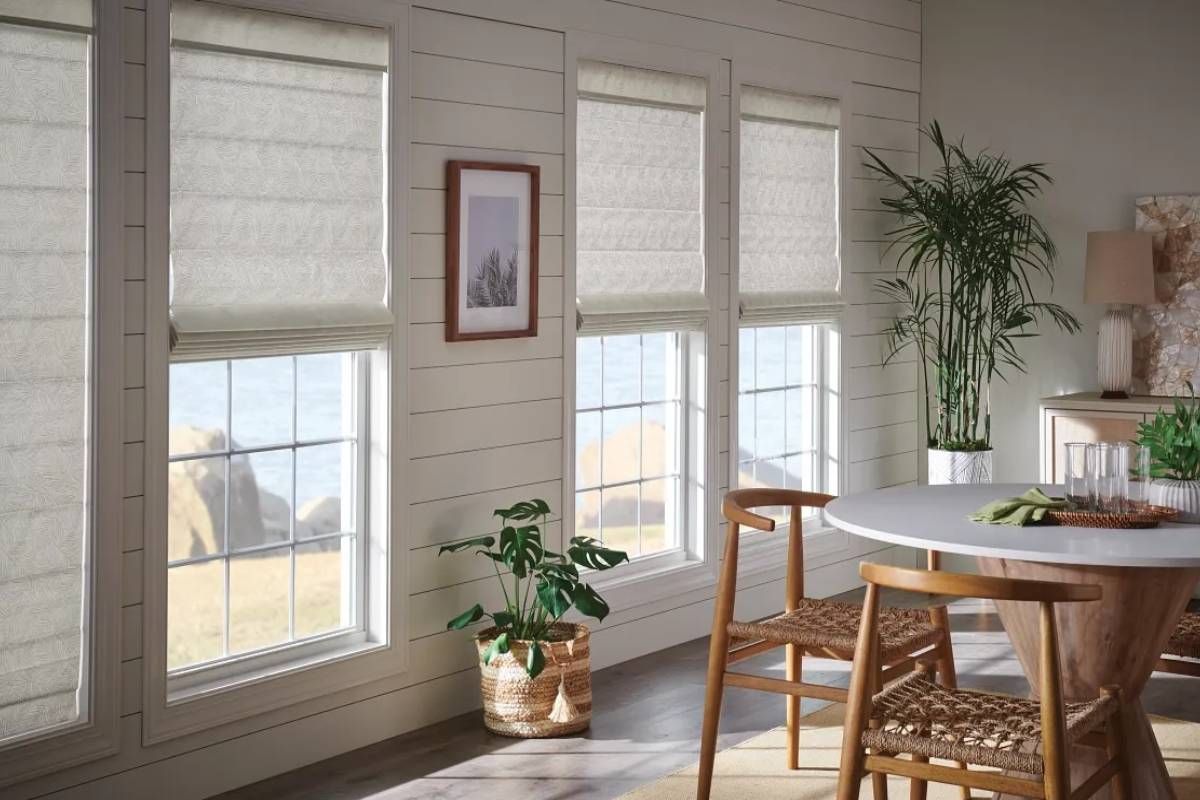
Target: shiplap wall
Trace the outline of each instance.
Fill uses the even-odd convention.
[[[718,284],[722,309],[729,309],[730,72],[738,58],[768,55],[819,72],[853,79],[846,133],[852,145],[880,148],[897,168],[916,171],[921,5],[911,0],[626,0],[431,0],[412,10],[409,283],[407,461],[411,507],[401,544],[409,549],[410,669],[406,674],[146,748],[141,738],[143,478],[145,339],[145,0],[125,0],[126,354],[123,378],[126,405],[123,417],[125,482],[122,613],[121,748],[119,754],[0,791],[2,798],[202,798],[478,707],[475,654],[465,635],[442,630],[447,616],[495,593],[482,562],[436,558],[437,545],[492,529],[491,509],[536,495],[562,507],[563,387],[574,379],[562,370],[563,325],[574,322],[563,288],[564,145],[563,68],[565,30],[580,29],[717,53],[722,56],[722,235]],[[454,158],[529,162],[541,166],[540,333],[535,339],[449,344],[443,341],[444,161]],[[879,328],[891,309],[872,290],[874,276],[892,267],[879,258],[882,221],[876,183],[866,179],[856,155],[851,165],[846,282],[849,307],[844,328],[847,488],[853,491],[917,480],[916,372],[912,360],[884,369]],[[710,588],[615,612],[595,631],[593,665],[601,667],[705,634],[712,616]],[[809,562],[808,592],[819,596],[848,588],[860,556],[903,560],[904,555],[853,539],[846,550]],[[780,571],[761,573],[739,592],[739,613],[747,619],[776,611],[781,599]],[[720,490],[728,484],[729,341],[720,331]],[[549,527],[550,542],[560,542],[564,525],[557,518]]]

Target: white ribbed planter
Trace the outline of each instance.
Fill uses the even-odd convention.
[[[1176,509],[1181,512],[1176,521],[1193,523],[1200,522],[1200,481],[1185,481],[1159,478],[1152,481],[1149,493],[1151,503]]]
[[[952,484],[984,484],[992,482],[992,450],[974,451],[950,451],[932,448],[928,449],[928,465],[927,476],[929,485]]]

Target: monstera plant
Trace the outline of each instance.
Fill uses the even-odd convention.
[[[457,631],[489,617],[493,624],[476,635],[481,664],[486,727],[500,734],[527,737],[552,736],[582,730],[590,718],[589,633],[585,625],[561,622],[570,610],[603,621],[610,607],[584,577],[628,561],[627,553],[604,547],[601,541],[585,536],[572,537],[562,553],[547,548],[543,535],[551,510],[547,501],[534,498],[494,512],[502,524],[501,532],[444,545],[438,553],[469,551],[490,561],[502,591],[503,608],[489,612],[478,602],[449,621],[446,628]]]

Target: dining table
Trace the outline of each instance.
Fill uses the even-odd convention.
[[[969,516],[992,500],[1020,496],[1031,484],[973,484],[894,487],[847,495],[831,501],[824,511],[829,524],[853,534],[889,544],[975,557],[979,573],[1010,578],[1100,585],[1103,594],[1099,601],[1059,604],[1057,613],[1064,693],[1068,702],[1094,700],[1101,686],[1118,685],[1124,690],[1119,719],[1124,731],[1134,800],[1175,800],[1163,757],[1140,697],[1167,642],[1200,581],[1200,525],[1169,523],[1145,529],[1075,527],[1039,524],[1022,527],[974,522]],[[1036,696],[1039,644],[1037,603],[996,602],[997,611]],[[1076,786],[1103,762],[1104,753],[1078,746],[1072,750],[1072,781]],[[1062,486],[1040,485],[1048,495],[1062,497]],[[1109,798],[1107,788],[1094,797]],[[1188,688],[1200,698],[1200,686]]]

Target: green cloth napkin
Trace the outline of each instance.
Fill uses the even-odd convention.
[[[1041,489],[1034,487],[1018,497],[997,500],[987,504],[969,517],[973,521],[982,523],[1021,526],[1041,522],[1049,510],[1064,509],[1068,506],[1064,498],[1054,498],[1046,495]]]

